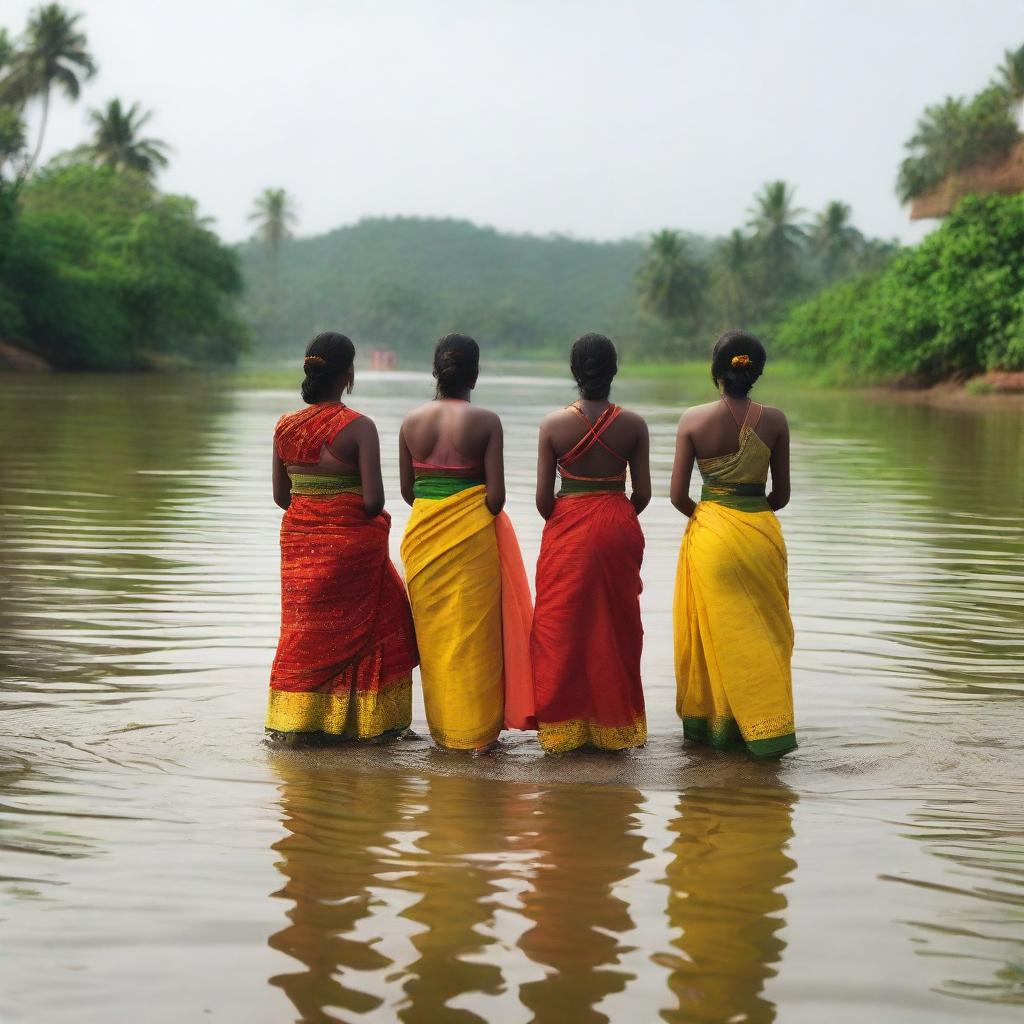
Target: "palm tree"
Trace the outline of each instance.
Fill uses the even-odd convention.
[[[282,242],[292,236],[291,229],[297,221],[293,200],[284,188],[267,188],[256,198],[249,220],[256,223],[256,236],[269,246],[276,262],[277,255]]]
[[[96,164],[114,168],[136,170],[147,176],[151,176],[168,165],[167,144],[158,139],[140,137],[140,132],[153,116],[151,112],[141,110],[138,103],[133,103],[130,108],[123,108],[119,99],[110,100],[105,109],[92,109],[88,115],[94,128],[93,141],[84,148]]]
[[[750,276],[752,258],[751,241],[737,228],[719,246],[712,261],[711,280],[712,292],[716,306],[722,315],[723,323],[740,326],[746,322],[750,312],[749,306]]]
[[[680,232],[669,230],[662,230],[650,238],[646,259],[637,274],[641,303],[644,308],[665,320],[675,320],[687,314],[697,318],[703,303],[703,266],[691,256],[688,243]]]
[[[754,236],[764,262],[762,268],[766,285],[771,292],[783,288],[791,280],[807,235],[797,221],[806,211],[792,204],[797,189],[783,181],[769,181],[754,197],[754,205],[747,211],[751,216],[746,225],[754,229]]]
[[[36,9],[30,17],[22,45],[13,56],[2,84],[3,97],[8,101],[21,105],[36,97],[41,98],[42,114],[36,146],[25,170],[31,169],[39,158],[45,133],[52,89],[59,87],[71,101],[79,98],[82,82],[95,74],[96,66],[88,50],[86,36],[76,28],[82,15],[69,13],[57,3],[51,3]]]
[[[811,230],[810,239],[812,247],[821,260],[826,280],[832,281],[845,267],[850,266],[853,259],[865,243],[863,234],[850,223],[851,207],[841,201],[831,201],[817,217]]]
[[[997,71],[997,86],[1003,90],[1017,109],[1017,120],[1019,126],[1024,127],[1024,45],[1013,51],[1007,50],[1004,54],[1004,60]]]

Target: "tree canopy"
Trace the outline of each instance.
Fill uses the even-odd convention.
[[[898,253],[882,270],[840,283],[792,309],[779,328],[776,339],[791,354],[812,362],[838,365],[854,376],[908,381],[925,384],[953,376],[974,374],[988,369],[1024,369],[1024,265],[1019,258],[1024,245],[1024,196],[965,197],[939,228],[915,248]]]
[[[161,194],[152,184],[153,173],[166,164],[166,143],[140,135],[150,116],[136,104],[126,107],[116,100],[90,115],[96,133],[91,143],[60,155],[42,170],[33,170],[42,142],[51,91],[57,87],[73,101],[96,68],[79,20],[54,3],[35,10],[18,41],[0,31],[0,337],[48,359],[57,368],[118,369],[228,361],[246,346],[247,333],[234,308],[241,286],[237,254],[219,241],[188,197]],[[33,154],[29,154],[23,111],[33,99],[41,102],[41,123]]]

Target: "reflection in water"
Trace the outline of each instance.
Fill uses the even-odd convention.
[[[419,958],[411,963],[404,988],[409,1000],[398,1016],[408,1024],[428,1024],[442,1020],[458,1024],[485,1024],[489,1017],[458,1006],[458,997],[471,993],[495,998],[505,992],[493,924],[499,879],[515,864],[508,859],[508,834],[515,822],[506,818],[514,809],[517,789],[472,775],[466,777],[435,775],[426,779],[420,810],[412,822],[418,836],[404,863],[414,860],[416,869],[397,883],[420,898],[402,914],[421,928],[411,939]]]
[[[914,934],[916,952],[944,964],[944,976],[938,987],[945,995],[997,1004],[1024,1006],[1024,939],[1020,928],[1024,915],[1024,818],[1018,789],[968,801],[936,798],[928,801],[923,809],[913,815],[912,838],[922,841],[942,869],[941,877],[907,878],[884,876],[886,881],[909,885],[928,894],[929,918],[907,920]]]
[[[672,970],[669,983],[679,1007],[661,1014],[670,1023],[742,1021],[760,1024],[776,1020],[775,1005],[763,995],[764,980],[774,975],[785,944],[776,934],[785,922],[782,915],[788,903],[782,892],[797,864],[785,852],[793,833],[792,814],[797,795],[786,789],[733,789],[696,787],[681,793],[677,818],[670,827],[675,835],[665,881],[670,888],[668,914],[670,925],[678,933],[672,944],[680,952],[658,956],[656,961]]]
[[[267,1019],[269,999],[290,1000],[302,1020],[611,1020],[768,1019],[833,1019],[890,1013],[889,1019],[1018,1020],[1024,995],[1020,804],[1023,708],[1024,416],[1018,407],[936,410],[843,392],[779,391],[769,372],[762,397],[790,413],[794,438],[795,501],[784,512],[797,643],[794,680],[804,745],[780,770],[792,790],[816,795],[799,806],[800,884],[787,888],[790,794],[756,766],[682,748],[672,704],[671,581],[683,523],[665,499],[679,409],[708,396],[701,380],[621,381],[621,398],[650,420],[656,497],[645,514],[645,662],[651,743],[635,760],[541,760],[532,741],[513,742],[486,763],[451,762],[412,742],[394,750],[281,755],[270,770],[260,740],[266,678],[278,627],[278,514],[267,494],[267,445],[276,417],[298,404],[294,391],[241,390],[224,377],[0,377],[0,920],[17,939],[0,954],[0,1020],[124,1020]],[[543,525],[532,506],[537,421],[571,396],[570,382],[523,375],[483,378],[479,398],[504,417],[510,512],[531,565]],[[432,392],[428,374],[360,375],[357,406],[378,422],[396,546],[409,510],[396,500],[396,435],[403,412]],[[288,831],[277,847],[281,890],[267,848],[279,835],[279,806]],[[208,979],[203,995],[180,988],[181,974]],[[152,879],[183,880],[172,902]],[[766,981],[779,968],[781,915],[787,940],[782,977]]]
[[[387,1005],[398,1019],[413,1024],[443,1020],[461,1024],[485,1023],[491,1016],[459,1004],[460,1000],[482,1005],[506,993],[500,964],[503,942],[494,931],[495,912],[504,891],[515,891],[519,862],[528,859],[510,849],[509,835],[523,789],[474,776],[412,776],[345,771],[343,756],[328,767],[311,767],[303,759],[281,754],[273,764],[281,780],[281,797],[287,836],[275,845],[286,883],[276,895],[292,902],[289,925],[272,936],[270,946],[300,961],[306,969],[275,976],[270,983],[284,990],[305,1021],[331,1020],[332,1008],[362,1014]]]
[[[633,977],[617,966],[627,949],[622,937],[636,928],[627,903],[616,894],[615,887],[633,872],[634,866],[648,857],[637,819],[643,796],[636,789],[594,788],[567,785],[543,791],[533,812],[530,842],[540,851],[531,891],[524,896],[524,914],[534,925],[520,938],[520,947],[532,961],[549,969],[545,978],[521,986],[520,998],[540,1022],[572,1021],[576,1024],[594,1024],[610,1020],[597,1006],[605,997],[623,990]]]
[[[360,1013],[376,1008],[382,1001],[360,985],[360,974],[386,968],[391,962],[366,941],[354,937],[357,927],[376,912],[372,891],[375,878],[387,869],[389,836],[400,831],[407,788],[406,780],[378,777],[366,772],[345,775],[341,766],[337,769],[308,767],[282,754],[272,763],[281,780],[281,802],[288,835],[273,847],[282,859],[277,865],[287,882],[275,895],[294,903],[287,915],[291,923],[271,937],[270,945],[304,964],[305,970],[275,976],[270,983],[283,989],[305,1022],[331,1020],[330,1007]]]

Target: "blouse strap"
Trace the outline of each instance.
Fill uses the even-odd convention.
[[[624,463],[629,461],[608,446],[603,440],[601,436],[607,428],[618,416],[622,411],[621,407],[613,404],[609,405],[595,421],[591,421],[576,404],[568,407],[577,413],[588,426],[588,430],[573,447],[558,460],[560,465],[568,465],[585,455],[596,444],[600,444],[605,450]]]

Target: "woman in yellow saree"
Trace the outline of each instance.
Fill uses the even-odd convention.
[[[399,449],[402,494],[413,510],[400,546],[421,658],[421,673],[428,724],[435,743],[445,748],[484,751],[495,742],[502,728],[534,729],[529,651],[532,599],[514,530],[502,510],[505,499],[502,428],[498,415],[469,403],[479,370],[479,349],[474,339],[455,334],[440,339],[434,354],[437,399],[410,412],[402,424]]]
[[[690,519],[682,544],[675,587],[674,616],[677,706],[686,738],[722,749],[745,749],[756,756],[778,756],[796,747],[791,680],[793,629],[788,606],[787,552],[776,513],[790,498],[788,423],[782,411],[753,403],[748,394],[767,362],[765,350],[757,339],[743,331],[728,331],[719,338],[712,355],[712,378],[723,394],[718,402],[688,410],[680,420],[671,488],[672,504]],[[695,504],[687,494],[695,460],[703,478],[701,501]],[[764,493],[770,468],[772,492]]]

